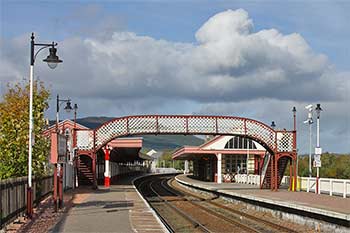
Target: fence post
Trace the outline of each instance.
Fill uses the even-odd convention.
[[[317,194],[320,194],[321,192],[321,178],[317,179],[317,177],[315,182],[319,183],[318,184],[318,190],[316,189],[317,190]]]
[[[310,178],[307,178],[307,192],[311,191],[310,190]]]
[[[330,196],[334,195],[333,194],[333,181],[334,180],[330,179]]]
[[[347,194],[347,189],[346,180],[342,181],[344,182],[343,185],[343,190],[344,188],[343,193],[343,198],[346,198]]]

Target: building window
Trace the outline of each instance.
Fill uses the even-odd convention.
[[[234,140],[234,147],[226,147],[225,145],[225,148],[238,148],[239,142],[239,137],[235,137],[229,140],[230,141]]]
[[[224,148],[227,149],[257,149],[255,144],[252,139],[240,137],[241,136],[235,136],[229,140],[226,144]]]
[[[244,138],[238,138],[240,139],[239,142],[239,149],[242,149],[244,147],[243,144]]]
[[[247,164],[246,155],[225,155],[225,163],[226,161],[225,171],[221,171],[224,173],[241,174],[246,174],[247,170]]]

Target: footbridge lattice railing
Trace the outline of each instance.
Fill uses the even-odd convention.
[[[166,115],[142,115],[140,116],[130,116],[117,118],[105,123],[95,130],[77,130],[76,136],[78,149],[85,150],[99,149],[114,138],[131,135],[154,134],[173,134],[196,135],[204,134],[205,135],[239,135],[249,137],[265,146],[268,150],[276,152],[292,152],[294,148],[294,143],[295,131],[276,131],[270,127],[263,123],[252,119],[228,116],[206,116]]]

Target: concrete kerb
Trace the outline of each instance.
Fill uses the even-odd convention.
[[[139,196],[150,210],[152,214],[156,219],[158,222],[162,227],[164,231],[170,233],[169,231],[163,223],[156,212],[153,209],[143,197],[139,191],[137,189],[134,183],[137,180],[145,177],[161,175],[167,175],[162,173],[160,174],[149,174],[140,176],[133,179],[132,182],[133,187],[136,191]]]
[[[296,204],[276,201],[274,200],[258,197],[251,195],[236,193],[218,189],[210,187],[206,187],[202,185],[190,183],[182,180],[175,176],[176,181],[184,185],[199,189],[203,191],[207,191],[212,192],[216,194],[236,199],[247,202],[251,204],[255,204],[264,207],[277,209],[295,214],[302,214],[309,217],[311,216],[315,218],[339,224],[349,227],[350,225],[350,215],[316,208],[303,206]]]
[[[229,192],[225,190],[222,190],[218,189],[214,191],[216,191],[220,193],[227,194],[225,195],[237,196],[243,199],[248,199],[253,200],[259,202],[265,202],[271,204],[299,210],[304,211],[320,214],[331,217],[346,220],[350,220],[350,215],[340,213],[328,210],[319,209],[314,207],[302,206],[297,204],[282,202],[274,200],[263,198],[245,194],[235,193]]]

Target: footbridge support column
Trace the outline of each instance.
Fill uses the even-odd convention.
[[[97,189],[98,187],[97,188],[97,183],[96,168],[96,153],[93,153],[92,158],[92,165],[93,181],[93,189]]]
[[[217,155],[216,153],[217,159],[217,183],[222,183],[222,155],[223,154],[219,153]]]
[[[109,164],[110,156],[110,150],[107,146],[105,149],[104,147],[105,159],[105,164],[104,181],[104,186],[107,188],[111,187],[110,186],[110,171],[109,166],[110,168]]]

